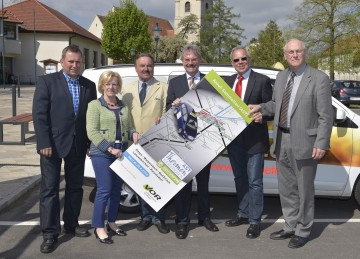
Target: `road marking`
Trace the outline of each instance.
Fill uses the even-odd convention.
[[[40,221],[0,221],[0,226],[35,226],[40,225]],[[315,219],[314,222],[317,223],[360,223],[360,219]],[[135,220],[119,220],[115,223],[122,225],[127,224],[138,224],[139,220],[137,219],[133,219]],[[262,223],[284,223],[284,219],[264,219],[263,218]],[[219,220],[212,219],[213,223],[219,224],[223,223],[228,219],[217,219]],[[78,222],[81,225],[87,224],[91,224],[91,220],[82,220]],[[175,220],[166,220],[167,225],[168,224],[175,224]],[[191,220],[190,223],[192,224],[196,224],[199,222],[196,220]],[[63,222],[60,223],[63,225]]]

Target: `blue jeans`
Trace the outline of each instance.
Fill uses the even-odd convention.
[[[165,219],[165,210],[166,209],[162,208],[157,212],[151,208],[151,206],[147,204],[144,200],[140,198],[141,212],[141,217],[143,220],[150,221],[154,224],[160,221],[164,221]]]
[[[238,211],[237,216],[247,218],[249,219],[250,224],[260,224],[264,201],[263,200],[263,179],[264,157],[264,153],[248,154],[247,151],[236,145],[229,145],[228,147],[228,152],[230,161],[233,171],[238,203]]]
[[[123,181],[116,173],[111,170],[109,166],[114,162],[116,158],[109,158],[97,156],[93,156],[91,159],[95,173],[97,185],[97,190],[94,205],[92,223],[92,227],[97,228],[103,228],[105,219],[105,209],[108,204],[108,213],[107,217],[108,222],[115,222],[117,217],[118,212],[118,208],[120,200],[121,188]]]

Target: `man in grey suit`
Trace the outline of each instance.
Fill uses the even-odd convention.
[[[333,120],[333,111],[331,101],[331,95],[329,87],[329,79],[326,74],[309,66],[305,61],[306,51],[304,43],[297,39],[290,39],[284,47],[284,55],[290,67],[279,73],[275,83],[272,100],[259,105],[249,105],[254,122],[262,122],[262,116],[269,116],[274,115],[273,142],[272,150],[275,154],[278,171],[278,183],[280,198],[285,224],[282,230],[272,233],[269,238],[276,240],[281,240],[291,238],[288,247],[293,248],[298,248],[303,246],[307,243],[314,220],[314,181],[318,162],[329,148],[330,137]]]

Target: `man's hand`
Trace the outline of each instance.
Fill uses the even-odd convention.
[[[312,157],[313,159],[318,160],[322,159],[325,155],[326,151],[318,148],[313,147],[315,148],[313,148]]]
[[[160,122],[160,117],[156,117],[155,120],[155,125],[159,124]]]
[[[50,147],[46,147],[48,148],[44,148],[40,150],[40,155],[42,155],[46,157],[51,157],[52,155],[52,148]]]
[[[261,106],[259,105],[250,104],[248,105],[250,109],[250,114],[253,121],[258,123],[262,123],[262,113],[260,112],[261,108]]]
[[[175,99],[172,103],[172,107],[174,108],[180,105],[181,104],[181,100],[182,99],[179,98]]]

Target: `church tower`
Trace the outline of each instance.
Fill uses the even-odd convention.
[[[175,16],[174,25],[175,33],[176,35],[179,31],[178,25],[181,20],[186,16],[190,14],[194,14],[198,17],[199,21],[198,22],[201,27],[202,23],[202,20],[205,14],[207,9],[211,8],[213,4],[213,0],[175,0]],[[192,42],[201,40],[200,39],[198,34],[190,34],[188,38],[188,43]]]

